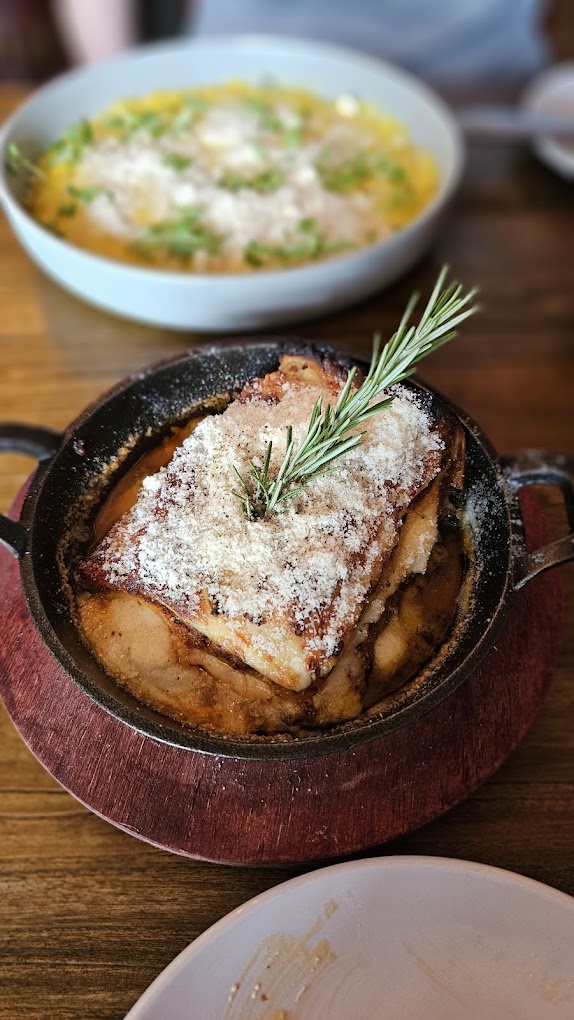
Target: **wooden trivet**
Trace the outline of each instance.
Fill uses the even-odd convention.
[[[227,759],[166,745],[127,727],[93,702],[61,669],[43,643],[29,615],[20,587],[18,562],[0,542],[0,691],[9,715],[31,751],[58,782],[91,810],[130,834],[178,854],[224,863],[261,865],[309,862],[352,854],[386,842],[428,822],[463,800],[497,769],[525,734],[542,702],[558,652],[561,622],[561,583],[556,569],[540,576],[523,589],[497,645],[478,668],[446,701],[414,723],[362,745],[324,757],[283,762]],[[532,495],[524,492],[523,510],[528,537],[534,547],[545,542],[545,519]],[[22,495],[13,509],[17,517]]]

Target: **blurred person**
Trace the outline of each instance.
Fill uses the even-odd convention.
[[[198,0],[192,22],[196,34],[252,32],[282,33],[341,43],[372,54],[384,57],[422,76],[438,81],[484,82],[493,79],[523,78],[534,72],[549,58],[542,27],[547,8],[545,0],[204,0],[203,0]]]
[[[500,80],[522,80],[542,66],[549,56],[542,28],[548,5],[546,0],[352,0],[187,0],[105,0],[87,4],[86,0],[53,0],[55,13],[73,57],[76,61],[92,60],[118,51],[141,36],[142,18],[147,19],[148,38],[176,34],[180,28],[199,36],[218,34],[255,33],[283,34],[341,43],[389,59],[429,79],[439,82],[463,81],[474,84]]]
[[[126,48],[135,41],[135,4],[127,0],[99,0],[95,3],[84,0],[52,0],[52,7],[65,47],[73,63],[88,63],[102,59]]]
[[[184,0],[90,0],[52,0],[52,7],[65,47],[73,63],[93,62],[121,51],[134,43],[175,36],[186,30],[186,19],[191,5]]]

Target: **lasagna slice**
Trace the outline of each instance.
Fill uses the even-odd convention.
[[[226,696],[259,705],[274,702],[273,716],[259,726],[265,731],[294,721],[323,724],[359,714],[368,673],[377,667],[376,642],[387,607],[407,578],[424,573],[437,541],[439,518],[452,486],[462,484],[463,441],[460,426],[406,388],[396,387],[392,405],[365,422],[362,443],[335,463],[333,471],[314,479],[279,512],[250,521],[238,496],[238,474],[247,479],[252,463],[261,466],[267,443],[272,442],[271,472],[278,469],[284,454],[286,426],[291,425],[296,448],[304,436],[315,400],[334,403],[346,375],[329,357],[284,355],[276,372],[251,382],[221,414],[206,416],[175,451],[169,464],[145,478],[134,506],[121,516],[79,568],[80,585],[98,597],[103,616],[131,596],[132,603],[153,609],[186,646],[196,669],[213,705]],[[103,620],[79,597],[85,633],[106,667],[122,674],[122,653],[106,654],[104,641],[94,642]],[[176,714],[192,723],[205,724],[202,713],[178,710]],[[108,638],[117,633],[109,623]]]

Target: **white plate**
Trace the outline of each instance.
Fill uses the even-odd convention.
[[[458,125],[442,100],[415,78],[389,64],[340,47],[287,38],[249,36],[209,38],[143,47],[109,61],[70,72],[41,89],[4,125],[0,134],[0,197],[8,218],[23,247],[44,271],[78,296],[113,312],[149,323],[182,329],[243,330],[297,321],[348,305],[396,279],[419,258],[434,239],[442,214],[460,179],[463,155]],[[3,171],[6,147],[14,141],[33,159],[71,124],[83,118],[93,116],[119,97],[146,94],[153,90],[199,86],[237,78],[258,84],[269,73],[280,83],[299,85],[329,99],[348,91],[394,116],[407,127],[414,142],[430,152],[438,166],[439,184],[436,196],[410,224],[368,248],[306,266],[241,274],[194,274],[139,267],[104,258],[75,247],[44,229],[24,210]]]
[[[406,856],[372,859],[331,866],[284,883],[232,912],[199,937],[164,970],[129,1013],[126,1020],[470,1020],[569,1020],[574,1017],[574,899],[525,877],[479,864],[442,858]]]
[[[574,61],[558,65],[538,76],[531,84],[522,99],[522,103],[525,107],[541,113],[574,118]],[[548,138],[535,142],[534,148],[538,156],[554,170],[568,179],[574,179],[574,142],[558,141]]]

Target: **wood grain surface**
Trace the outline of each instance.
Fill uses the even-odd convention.
[[[91,813],[60,788],[30,753],[5,714],[0,722],[0,1020],[119,1019],[158,972],[195,936],[238,904],[289,876],[280,868],[233,868],[190,861],[139,842]],[[357,351],[368,351],[374,329],[391,330],[412,288],[428,288],[442,262],[448,261],[464,283],[480,285],[483,312],[469,323],[460,342],[438,351],[425,365],[425,378],[476,417],[502,453],[533,446],[574,451],[572,412],[574,385],[574,281],[571,250],[574,227],[573,187],[537,163],[526,149],[473,145],[462,188],[433,253],[394,288],[346,312],[297,328],[297,333]],[[512,869],[574,894],[574,568],[561,571],[567,593],[566,619],[557,669],[545,704],[524,741],[494,777],[448,815],[385,847],[383,853],[425,853],[470,859]],[[125,374],[202,340],[125,323],[81,304],[40,275],[15,242],[5,221],[0,218],[0,417],[62,427],[88,402]],[[5,510],[31,469],[29,459],[3,455],[0,464],[0,504]],[[22,98],[18,90],[1,87],[0,119]],[[559,531],[565,531],[564,516],[555,492],[545,498]]]

